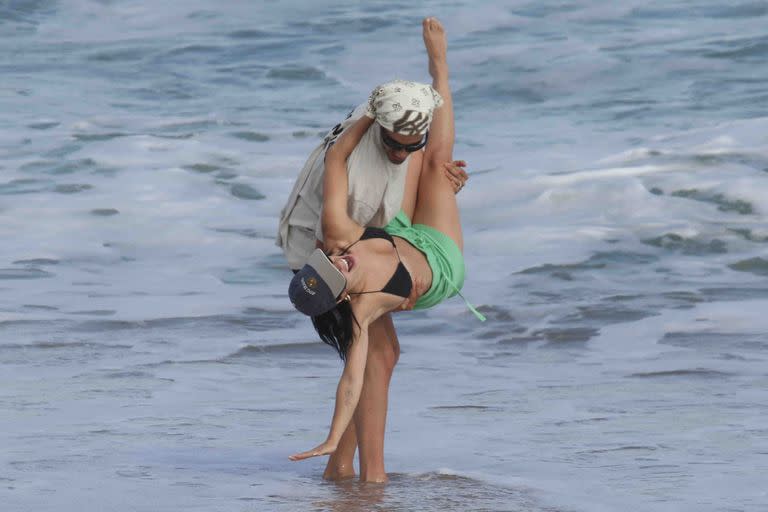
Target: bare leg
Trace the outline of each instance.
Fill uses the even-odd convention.
[[[459,247],[463,246],[458,210],[452,185],[442,169],[442,164],[451,160],[454,135],[452,100],[448,83],[447,46],[443,27],[435,18],[426,18],[423,23],[423,33],[428,55],[430,72],[433,77],[433,85],[443,97],[445,105],[436,111],[430,130],[430,138],[419,169],[414,165],[409,166],[404,206],[408,215],[416,202],[413,217],[415,222],[427,224],[440,230],[452,237]],[[394,367],[399,357],[399,343],[390,315],[385,315],[369,326],[369,348],[362,393],[355,415],[355,422],[360,462],[360,479],[369,482],[387,482],[383,455],[389,385]],[[450,195],[453,211],[441,204],[437,215],[431,214],[429,210],[435,201],[446,202],[443,193]],[[429,175],[429,187],[437,187],[437,191],[425,193],[421,188],[425,181],[424,172]],[[419,155],[412,155],[412,164],[417,164]],[[413,189],[418,182],[418,193]],[[447,215],[448,219],[440,218]]]
[[[386,314],[369,326],[369,349],[362,392],[356,411],[354,420],[358,437],[358,445],[360,464],[360,480],[368,482],[386,482],[387,478],[384,466],[384,444],[389,386],[394,368],[399,357],[399,344],[390,315]]]
[[[458,207],[456,203],[454,190],[442,167],[445,162],[451,161],[454,141],[454,119],[451,93],[448,80],[447,43],[444,30],[441,23],[436,18],[426,18],[423,23],[423,36],[429,59],[429,67],[433,80],[433,87],[442,95],[444,102],[443,106],[435,111],[430,128],[430,136],[425,149],[424,159],[419,180],[418,197],[413,218],[414,223],[426,224],[448,235],[463,249],[463,238]]]
[[[342,437],[336,450],[330,457],[326,466],[323,476],[323,479],[339,481],[354,478],[355,474],[353,463],[355,452],[357,448],[357,438],[354,422],[350,422]]]
[[[417,197],[420,173],[423,165],[423,151],[418,151],[413,153],[410,157],[405,183],[403,202],[401,206],[402,211],[406,214],[409,219],[413,218]]]
[[[409,165],[403,209],[417,223],[424,223],[442,231],[450,236],[462,247],[461,230],[453,187],[442,169],[442,164],[451,160],[454,135],[452,100],[448,83],[447,46],[442,25],[435,18],[426,18],[423,23],[424,38],[429,58],[429,67],[435,89],[443,96],[444,105],[436,111],[430,130],[430,138],[424,155],[414,154]],[[400,347],[391,317],[388,313],[369,326],[369,347],[363,386],[353,423],[347,428],[336,451],[329,460],[324,475],[326,479],[341,480],[355,475],[352,462],[356,446],[359,450],[360,468],[360,480],[368,482],[387,482],[384,464],[384,444],[389,385],[393,371],[399,357]],[[450,197],[454,212],[446,211],[446,204],[439,205],[441,213],[432,216],[429,211],[435,201],[445,203],[444,193]],[[436,191],[427,193],[420,189],[424,187],[438,187]],[[425,184],[425,170],[429,176],[429,183]],[[447,214],[449,219],[439,218]]]
[[[371,482],[386,482],[387,478],[384,466],[384,443],[389,385],[394,368],[399,356],[399,344],[391,317],[388,313],[377,320],[369,326],[369,346],[363,387],[353,422],[348,426],[335,452],[329,459],[323,477],[329,480],[343,480],[355,477],[353,458],[359,442],[360,480]]]

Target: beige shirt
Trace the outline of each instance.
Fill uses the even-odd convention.
[[[373,226],[382,227],[389,223],[401,209],[403,198],[407,168],[410,157],[400,164],[391,163],[383,150],[379,124],[373,123],[349,157],[347,164],[349,186],[348,211],[350,217],[362,226]],[[341,133],[363,116],[368,103],[364,103],[356,108],[347,119],[332,129],[317,148],[311,153],[295,184],[281,215],[276,242],[283,250],[291,269],[301,268],[315,248],[316,240],[323,240],[321,221],[323,198],[324,159],[326,151]]]

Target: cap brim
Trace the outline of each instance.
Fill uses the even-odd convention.
[[[330,260],[321,249],[316,249],[309,258],[306,264],[312,267],[319,275],[329,288],[334,296],[337,300],[346,287],[346,279],[342,273]]]

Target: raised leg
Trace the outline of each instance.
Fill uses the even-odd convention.
[[[433,80],[433,86],[443,97],[444,103],[442,107],[435,110],[430,129],[430,135],[425,151],[419,182],[418,195],[412,222],[428,225],[448,235],[463,249],[463,239],[459,212],[453,187],[443,168],[444,163],[451,161],[454,142],[454,119],[451,92],[448,79],[449,75],[447,60],[447,40],[441,23],[436,18],[426,18],[423,23],[423,36],[429,59],[429,67]]]
[[[407,215],[409,219],[413,219],[417,197],[420,175],[423,163],[423,155],[422,151],[415,151],[410,157],[405,183],[403,202],[401,206],[402,211]]]

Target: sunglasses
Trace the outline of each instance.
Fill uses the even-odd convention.
[[[383,143],[389,148],[396,151],[400,151],[401,150],[410,153],[422,149],[426,145],[428,138],[428,131],[422,140],[417,143],[411,144],[403,144],[395,140],[387,134],[386,130],[382,126],[381,133]]]

